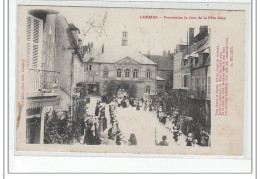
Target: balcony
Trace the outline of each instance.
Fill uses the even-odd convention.
[[[26,87],[27,93],[27,97],[51,97],[53,96],[54,97],[59,95],[60,81],[60,73],[55,71],[51,71],[35,69],[27,69],[27,76],[26,80],[27,84]]]

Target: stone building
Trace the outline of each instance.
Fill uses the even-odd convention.
[[[89,84],[90,88],[98,94],[105,93],[106,83],[112,80],[119,81],[127,81],[135,83],[137,87],[137,92],[136,97],[140,98],[144,96],[144,93],[157,93],[157,80],[160,81],[164,79],[158,79],[157,74],[156,63],[150,60],[139,52],[132,49],[128,44],[128,32],[123,30],[122,35],[122,44],[117,45],[107,46],[103,45],[100,52],[94,51],[93,43],[88,49],[86,54],[84,58],[85,68],[85,81]]]
[[[211,74],[210,63],[211,65],[210,50],[210,38],[207,26],[201,26],[198,34],[194,37],[194,28],[189,28],[189,45],[182,51],[178,53],[178,49],[174,55],[174,58],[180,58],[180,66],[174,62],[174,75],[179,75],[174,78],[173,83],[176,83],[174,87],[180,109],[188,115],[192,117],[202,126],[209,129],[211,124],[210,121],[211,115],[210,117],[211,110],[210,103],[211,105],[210,98]]]
[[[35,144],[42,144],[44,141],[44,119],[45,113],[57,109],[68,110],[68,107],[71,106],[71,98],[73,95],[73,90],[76,86],[77,82],[83,81],[84,75],[82,75],[84,71],[80,51],[81,47],[80,42],[75,32],[75,28],[70,26],[64,17],[59,12],[43,10],[30,10],[26,16],[22,20],[26,22],[26,26],[20,28],[20,30],[26,34],[26,37],[20,38],[24,45],[20,50],[20,56],[25,59],[26,63],[25,77],[26,89],[26,119],[20,122],[20,127],[17,134],[24,143]],[[26,129],[26,136],[19,134]]]
[[[185,55],[187,52],[187,44],[183,43],[181,43],[176,45],[176,48],[173,55],[173,89],[180,89],[182,87],[181,70],[182,60]]]
[[[163,79],[164,79],[165,86],[164,88],[166,92],[167,92],[172,89],[173,85],[173,55],[169,53],[170,54],[164,55],[166,56],[156,55],[149,55],[151,54],[144,55],[149,59],[153,61],[153,62],[157,64],[157,76]],[[160,89],[163,89],[162,86]],[[158,84],[157,86],[159,86]],[[164,90],[160,90],[162,91]]]

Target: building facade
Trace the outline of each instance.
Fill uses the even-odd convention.
[[[46,113],[56,109],[68,110],[68,106],[71,106],[71,100],[72,92],[75,87],[77,82],[83,81],[84,75],[84,69],[79,51],[81,48],[80,44],[72,43],[78,40],[73,34],[74,29],[71,28],[65,18],[60,14],[54,11],[38,10],[29,10],[24,20],[26,23],[26,27],[20,27],[26,33],[26,37],[24,38],[25,54],[23,54],[26,64],[25,77],[26,75],[26,119],[20,122],[26,129],[26,136],[20,136],[25,143],[32,144],[44,144],[44,118]],[[63,69],[72,69],[67,71]],[[23,127],[20,131],[24,131]],[[19,136],[19,129],[17,134]]]
[[[175,62],[174,60],[174,72],[173,72],[175,76],[173,81],[174,85],[174,90],[178,100],[179,107],[186,115],[190,116],[202,126],[205,128],[210,129],[211,124],[210,120],[211,118],[210,114],[211,112],[210,103],[211,71],[210,66],[211,62],[210,53],[210,38],[207,26],[201,26],[198,34],[194,38],[194,28],[189,28],[189,45],[180,54],[177,49],[174,57],[181,60],[179,68],[179,61]]]
[[[102,46],[102,50],[94,55],[91,52],[91,48],[87,52],[84,58],[85,68],[85,80],[92,90],[98,94],[102,94],[105,93],[106,86],[109,81],[127,81],[136,84],[137,90],[136,97],[140,98],[144,96],[144,93],[157,93],[157,82],[156,77],[157,75],[156,64],[140,53],[136,51],[129,47],[127,39],[128,34],[125,30],[122,34],[122,44],[119,46],[112,46],[108,47]],[[93,45],[89,46],[93,47]]]
[[[180,89],[182,86],[182,77],[181,73],[182,61],[183,57],[186,55],[187,51],[187,44],[183,43],[181,43],[176,45],[176,48],[173,54],[173,89]]]
[[[173,85],[173,55],[170,53],[164,56],[158,55],[149,55],[151,54],[144,55],[149,59],[153,61],[153,62],[157,64],[157,77],[163,79],[164,79],[164,84],[165,84],[164,88],[160,87],[160,89],[165,89],[163,90],[159,90],[162,92],[166,91],[167,92],[172,89]]]

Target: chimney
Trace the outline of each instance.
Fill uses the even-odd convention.
[[[104,44],[102,44],[102,55],[104,52]]]
[[[127,31],[123,31],[122,34],[122,46],[127,46],[128,44],[128,32]]]
[[[200,33],[199,31],[200,34],[204,33],[208,34],[208,26],[200,26]]]
[[[147,58],[150,59],[150,49],[148,52]]]
[[[192,45],[194,40],[194,28],[189,28],[189,45]]]

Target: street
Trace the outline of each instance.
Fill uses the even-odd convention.
[[[174,141],[173,136],[170,130],[165,127],[162,123],[160,123],[156,116],[156,111],[144,111],[142,107],[138,112],[135,107],[128,106],[127,108],[117,107],[117,119],[119,123],[119,127],[122,132],[124,137],[128,142],[131,133],[134,133],[137,139],[137,146],[155,146],[155,138],[159,143],[162,139],[163,135],[167,136],[167,141],[171,147],[175,147],[186,146],[186,141],[185,143],[186,136],[184,135],[179,136],[179,139],[177,143]],[[94,97],[90,97],[90,102],[87,106],[88,108],[87,110],[89,115],[94,115],[95,108],[97,100],[101,98],[93,96]],[[111,127],[110,123],[109,110],[108,104],[102,103],[102,105],[105,105],[105,112],[107,120],[108,129],[105,132]]]

